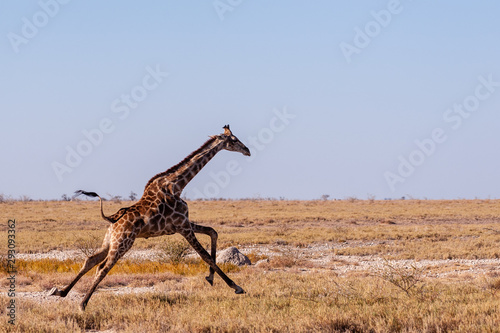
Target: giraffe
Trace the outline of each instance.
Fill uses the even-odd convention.
[[[83,299],[79,308],[84,311],[90,298],[98,285],[116,263],[132,246],[136,238],[148,238],[178,233],[182,235],[200,256],[209,266],[209,275],[205,278],[212,286],[215,272],[224,280],[229,287],[234,289],[236,294],[242,294],[246,292],[231,280],[216,264],[216,247],[218,235],[214,228],[198,225],[189,220],[187,203],[180,196],[183,189],[191,180],[219,151],[224,150],[239,152],[246,156],[250,156],[250,150],[238,139],[233,135],[228,125],[225,125],[223,134],[211,136],[201,147],[190,154],[183,160],[171,168],[152,177],[147,183],[143,194],[139,201],[130,207],[122,208],[114,214],[109,216],[104,216],[102,198],[94,192],[77,191],[76,193],[99,198],[102,217],[110,223],[101,247],[96,253],[87,258],[83,266],[71,283],[61,290],[54,287],[48,295],[65,297],[79,279],[94,267],[98,266],[92,286]],[[207,252],[195,237],[196,233],[209,235],[211,239],[211,254]]]

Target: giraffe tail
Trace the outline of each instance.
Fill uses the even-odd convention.
[[[91,197],[98,197],[100,201],[101,215],[103,219],[111,223],[114,223],[120,218],[116,219],[117,220],[111,218],[104,215],[103,208],[103,200],[97,193],[93,192],[89,192],[81,190],[77,190],[79,191],[75,191],[75,195],[73,196],[74,198],[78,196],[83,194],[83,195]],[[121,218],[124,214],[125,212],[119,217]]]

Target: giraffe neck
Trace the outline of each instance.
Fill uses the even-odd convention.
[[[183,160],[166,171],[158,174],[149,180],[146,186],[145,191],[152,182],[159,178],[166,178],[171,185],[172,183],[172,190],[174,195],[180,195],[184,188],[198,173],[222,148],[222,142],[215,137],[211,137],[208,141],[203,144],[200,148],[194,151]]]
[[[180,193],[185,187],[201,170],[222,148],[221,142],[215,142],[204,149],[203,149],[198,153],[181,165],[173,178],[170,179],[170,182],[175,183],[176,190]]]

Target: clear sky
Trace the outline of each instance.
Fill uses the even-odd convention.
[[[77,1],[59,0],[19,1],[9,0],[0,2],[0,157],[0,193],[16,198],[26,195],[34,199],[58,199],[79,189],[127,197],[131,191],[141,194],[149,178],[173,165],[204,143],[209,135],[222,133],[222,126],[229,123],[234,134],[252,149],[252,157],[225,151],[219,153],[186,188],[184,194],[191,199],[202,197],[316,199],[327,193],[332,198],[457,198],[500,198],[500,19],[500,1],[475,1],[283,1],[232,0],[200,1]]]

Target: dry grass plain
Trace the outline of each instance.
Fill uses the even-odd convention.
[[[244,295],[236,295],[217,277],[213,288],[203,280],[209,268],[192,257],[176,263],[145,259],[124,258],[107,276],[83,313],[78,310],[78,302],[91,283],[93,272],[88,273],[65,299],[47,297],[45,293],[54,285],[62,286],[70,282],[83,261],[80,257],[44,258],[36,255],[48,253],[74,253],[81,249],[82,240],[102,238],[108,224],[100,218],[98,202],[92,201],[52,202],[8,202],[0,204],[1,254],[7,251],[7,220],[16,219],[16,245],[18,251],[16,285],[16,326],[8,325],[5,305],[10,300],[4,291],[0,297],[1,311],[0,330],[8,332],[144,332],[164,331],[183,332],[487,332],[500,332],[500,200],[457,200],[447,201],[413,200],[378,201],[374,200],[312,201],[285,201],[244,200],[240,201],[189,201],[190,217],[195,222],[213,227],[219,232],[219,249],[235,245],[255,262],[264,259],[259,266],[236,267],[224,264],[224,270],[248,292]],[[150,254],[178,237],[170,236],[137,241],[133,248],[137,253]],[[132,203],[105,202],[105,212],[110,213]],[[7,286],[5,269],[1,272],[2,290]],[[209,244],[209,237],[200,236],[202,243]]]

